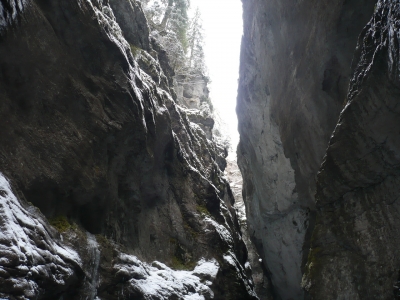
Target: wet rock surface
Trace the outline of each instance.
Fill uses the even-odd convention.
[[[15,220],[15,243],[22,241],[32,246],[30,251],[17,246],[6,260],[0,259],[0,283],[0,296],[12,299],[95,299],[163,299],[191,297],[198,299],[256,299],[252,284],[246,273],[247,251],[242,239],[234,206],[234,200],[223,174],[225,151],[202,128],[203,124],[188,116],[187,109],[176,104],[165,52],[156,53],[158,45],[146,35],[144,17],[137,1],[128,1],[123,4],[112,1],[54,1],[40,0],[21,3],[1,1],[0,67],[0,170],[12,185],[15,197],[9,199],[10,189],[0,193],[2,205],[11,200],[24,217],[11,217],[3,208],[0,219],[3,232],[11,236],[10,220]],[[10,247],[10,236],[0,239],[0,250]],[[215,265],[214,272],[206,273],[203,266],[208,263]],[[147,290],[155,278],[160,280],[157,288]],[[36,264],[43,265],[43,272],[33,273]],[[26,251],[38,254],[32,258],[26,256]],[[66,256],[65,248],[76,256]],[[135,20],[131,25],[126,19]],[[33,277],[26,276],[31,271]]]

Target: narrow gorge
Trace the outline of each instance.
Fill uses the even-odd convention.
[[[163,0],[166,9],[159,23],[153,21],[160,8],[148,9],[149,0],[1,0],[0,5],[0,299],[14,300],[33,299],[79,300],[144,299],[226,300],[241,299],[282,300],[315,299],[400,299],[400,224],[399,220],[400,132],[400,2],[392,0],[242,0],[244,29],[241,49],[237,106],[240,140],[237,150],[237,165],[228,154],[226,138],[215,128],[216,120],[202,61],[196,61],[194,37],[182,38],[180,24],[170,21],[178,5],[184,20],[189,1]],[[167,40],[171,34],[165,27],[168,22],[177,28],[171,35],[191,49],[189,68],[182,63],[186,52]]]

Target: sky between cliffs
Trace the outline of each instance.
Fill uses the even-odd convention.
[[[242,5],[240,0],[191,0],[191,9],[194,10],[199,7],[203,21],[206,62],[211,80],[210,91],[210,96],[222,119],[227,125],[226,133],[231,137],[232,149],[233,153],[228,156],[235,156],[239,137],[237,130],[237,117],[235,112],[239,71],[240,42],[243,31],[242,16]]]

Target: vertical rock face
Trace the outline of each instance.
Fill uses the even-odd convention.
[[[206,133],[187,113],[187,109],[178,106],[173,99],[171,71],[165,53],[148,35],[147,22],[137,1],[53,1],[47,0],[21,1],[5,0],[0,3],[0,170],[0,286],[0,297],[10,299],[104,299],[181,299],[185,297],[206,299],[257,299],[244,269],[248,254],[242,240],[229,186],[222,176],[224,152]]]
[[[237,110],[239,121],[240,143],[238,149],[238,160],[244,179],[244,193],[250,233],[258,248],[270,276],[277,297],[284,299],[303,299],[301,282],[308,253],[310,237],[315,219],[315,178],[345,99],[351,73],[351,61],[359,33],[368,21],[373,11],[375,1],[369,0],[335,1],[303,1],[243,0],[244,16],[244,34],[242,42],[240,76]]]
[[[266,275],[265,269],[255,246],[250,239],[249,232],[247,229],[247,222],[245,206],[242,195],[242,190],[243,180],[238,166],[236,161],[228,159],[225,173],[230,183],[231,188],[235,198],[235,206],[238,212],[239,223],[241,224],[242,236],[248,250],[248,260],[251,266],[252,272],[252,276],[256,293],[259,298],[263,300],[269,300],[274,298],[271,292],[271,286],[269,278]]]
[[[390,1],[378,1],[372,18],[360,35],[354,60],[347,103],[341,114],[337,125],[333,134],[317,179],[317,220],[312,239],[312,245],[304,278],[304,285],[309,291],[313,299],[391,299],[399,297],[398,277],[400,268],[400,261],[398,253],[400,225],[399,221],[400,205],[399,199],[400,127],[400,118],[399,37],[400,7],[398,2]]]

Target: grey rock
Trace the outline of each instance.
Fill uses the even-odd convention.
[[[255,240],[265,267],[269,272],[276,296],[284,299],[302,299],[304,295],[301,285],[302,276],[307,259],[310,240],[315,217],[315,179],[346,96],[351,69],[351,62],[358,35],[372,14],[375,2],[371,0],[333,1],[273,1],[247,0],[243,2],[244,14],[244,35],[242,41],[240,75],[237,111],[239,121],[240,143],[238,149],[238,162],[244,178],[243,190],[247,213],[249,234]]]
[[[181,75],[175,77],[177,89],[178,103],[190,109],[199,109],[203,102],[209,101],[209,91],[207,86],[208,82],[206,78],[202,75]]]
[[[400,204],[398,200],[400,146],[398,129],[400,125],[398,101],[400,96],[398,29],[397,25],[400,19],[399,4],[391,1],[378,1],[372,18],[360,34],[353,64],[353,71],[346,105],[341,113],[338,123],[330,140],[329,146],[317,179],[317,220],[312,239],[312,246],[303,283],[310,293],[312,299],[320,299],[322,295],[326,299],[391,299],[399,297],[398,289],[399,259],[398,255],[399,227],[398,217]]]
[[[212,131],[215,122],[212,115],[209,110],[209,109],[206,108],[201,110],[196,109],[186,110],[186,112],[190,121],[194,123],[198,124],[205,133],[207,138],[211,140],[212,140]]]

